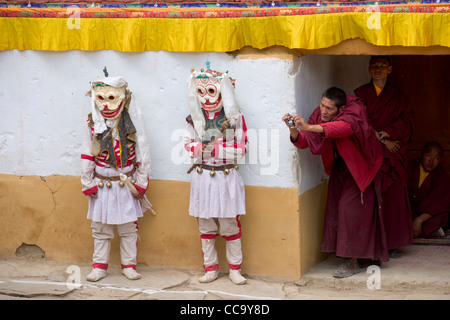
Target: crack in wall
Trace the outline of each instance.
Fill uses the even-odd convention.
[[[40,176],[40,178],[44,183],[44,184],[49,190],[52,197],[53,205],[53,211],[57,210],[56,209],[56,203],[54,195],[57,193],[59,189],[57,190],[53,190],[48,184],[45,177],[44,176]]]
[[[36,243],[39,243],[45,225],[48,218],[55,214],[57,211],[57,204],[55,196],[65,185],[67,181],[67,176],[65,176],[65,178],[58,187],[52,187],[48,181],[47,182],[48,177],[43,176],[39,176],[41,180],[49,191],[50,192],[51,200],[53,204],[53,209],[51,209],[49,213],[44,218],[37,236],[37,240]],[[53,176],[55,180],[55,185],[58,185],[58,179],[63,177],[64,176],[57,175],[53,175]]]

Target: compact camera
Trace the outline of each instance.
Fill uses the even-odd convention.
[[[286,123],[288,127],[294,127],[295,125],[295,123],[293,119],[289,118],[285,120],[285,124]]]

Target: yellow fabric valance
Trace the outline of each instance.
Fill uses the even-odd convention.
[[[350,39],[360,38],[374,45],[381,46],[398,46],[417,47],[440,46],[450,47],[450,7],[448,3],[437,4],[390,6],[355,6],[337,10],[333,7],[298,9],[292,7],[271,9],[231,8],[159,8],[38,8],[34,9],[20,8],[0,8],[0,50],[20,49],[65,51],[70,50],[112,50],[133,52],[138,51],[208,51],[225,52],[237,50],[249,46],[259,49],[275,46],[282,46],[293,49],[320,49],[329,47]]]

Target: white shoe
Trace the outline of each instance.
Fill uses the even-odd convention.
[[[219,271],[217,270],[215,271],[209,271],[204,274],[206,275],[204,275],[197,280],[201,283],[208,283],[213,281],[217,279],[219,274]]]
[[[241,285],[246,283],[246,279],[241,275],[240,270],[230,270],[229,277],[230,279],[234,284]]]
[[[122,274],[125,275],[126,278],[130,280],[137,280],[141,278],[141,275],[139,273],[138,274],[134,268],[126,268],[122,269]]]
[[[106,277],[106,269],[94,268],[87,276],[86,278],[88,281],[95,282],[100,280]]]
[[[444,237],[445,235],[445,234],[444,230],[440,227],[440,228],[433,232],[430,236],[435,237]]]

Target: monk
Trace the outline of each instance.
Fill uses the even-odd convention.
[[[328,195],[325,213],[322,246],[322,252],[335,252],[337,257],[343,257],[343,262],[333,274],[334,277],[341,278],[348,277],[361,271],[360,264],[369,261],[389,261],[382,222],[379,201],[381,196],[379,171],[382,161],[382,154],[381,147],[374,132],[369,124],[366,111],[362,102],[355,97],[347,95],[341,88],[331,87],[324,92],[319,107],[315,109],[307,123],[301,116],[286,114],[282,118],[290,127],[290,140],[297,148],[304,149],[309,148],[313,154],[321,155],[325,171],[330,176],[328,188]]]
[[[440,163],[443,153],[443,149],[441,145],[436,142],[429,142],[423,147],[420,159],[411,161],[408,166],[408,189],[413,215],[413,232],[415,237],[444,236],[444,230],[447,226],[449,220],[450,206],[450,184],[449,175]]]
[[[375,131],[380,142],[383,146],[382,183],[383,215],[388,247],[392,258],[400,258],[401,254],[398,249],[412,244],[412,214],[408,199],[407,186],[407,162],[406,151],[413,132],[413,111],[408,101],[398,88],[387,80],[393,69],[389,56],[372,56],[369,63],[370,83],[361,86],[355,90],[355,94],[366,106],[370,123]]]

